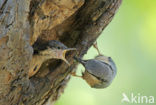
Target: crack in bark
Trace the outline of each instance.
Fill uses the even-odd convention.
[[[3,9],[5,6],[8,0],[5,0],[2,5],[0,9],[0,11],[3,11]]]
[[[86,0],[84,4],[78,11],[74,11],[74,14],[64,20],[52,28],[49,23],[45,24],[49,27],[47,28],[43,29],[37,37],[39,42],[45,42],[51,40],[58,40],[60,41],[69,47],[76,47],[78,52],[70,52],[67,56],[68,61],[73,65],[69,67],[60,61],[50,60],[44,63],[40,69],[40,73],[38,73],[33,77],[29,79],[27,73],[29,68],[29,64],[27,64],[31,58],[32,52],[31,46],[29,44],[29,35],[32,37],[35,21],[33,20],[38,11],[40,12],[41,7],[46,0],[41,1],[39,0],[31,0],[29,5],[30,9],[27,7],[23,7],[26,9],[22,9],[22,5],[19,5],[23,2],[21,1],[14,6],[13,11],[16,19],[15,20],[16,22],[13,21],[7,25],[12,26],[7,34],[8,34],[9,38],[9,42],[7,42],[7,46],[10,48],[9,59],[7,63],[6,68],[10,73],[13,69],[13,76],[12,83],[10,83],[10,88],[5,101],[3,96],[3,103],[10,104],[27,104],[25,105],[46,104],[50,100],[54,102],[59,98],[63,91],[70,78],[70,74],[76,67],[78,63],[74,62],[72,57],[76,55],[80,57],[84,57],[83,56],[94,42],[102,31],[112,19],[115,13],[121,2],[121,0]],[[43,11],[43,17],[37,22],[45,20],[52,15],[47,15]],[[28,15],[24,11],[30,11]],[[20,16],[24,16],[24,20],[21,19]],[[5,26],[7,32],[9,27]],[[44,72],[48,72],[47,73],[41,76]],[[28,18],[29,24],[27,21]],[[19,8],[15,8],[16,6]]]

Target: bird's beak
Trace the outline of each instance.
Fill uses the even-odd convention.
[[[49,59],[49,57],[55,59],[53,58],[57,59],[61,59],[67,63],[69,66],[70,64],[66,59],[65,57],[67,52],[69,51],[76,50],[78,50],[76,48],[72,48],[60,49],[52,49],[48,47],[49,48],[45,51],[40,52],[40,54],[48,57]]]
[[[67,63],[69,66],[70,64],[66,59],[65,57],[67,52],[69,51],[76,50],[78,49],[75,48],[69,48],[59,51],[63,54],[60,54],[60,59],[61,59]]]
[[[83,65],[85,65],[86,61],[87,60],[82,60],[81,58],[74,56],[74,58],[75,60]]]

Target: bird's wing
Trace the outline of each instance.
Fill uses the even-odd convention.
[[[98,60],[92,59],[90,60],[88,60],[85,65],[85,67],[89,73],[93,74],[93,75],[102,79],[107,80],[111,78],[112,78],[112,71],[110,67],[106,64]]]

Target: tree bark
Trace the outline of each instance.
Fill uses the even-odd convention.
[[[116,12],[116,11],[121,3],[121,0],[62,0],[0,0],[0,105],[44,105],[50,103],[54,104],[64,90],[70,78],[70,73],[76,69],[77,63],[73,61],[73,56],[78,55],[76,56],[82,57],[92,45],[97,38],[106,26],[109,24]],[[71,65],[69,66],[62,61],[53,59],[43,63],[42,66],[37,74],[30,78],[28,76],[28,72],[30,64],[33,54],[33,47],[32,47],[34,43],[42,43],[50,40],[58,40],[63,43],[68,47],[77,48],[77,52],[68,52],[67,59]]]

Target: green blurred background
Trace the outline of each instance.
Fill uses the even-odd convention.
[[[103,32],[97,41],[101,52],[106,55],[112,57],[116,63],[118,70],[117,75],[115,79],[110,87],[103,89],[96,89],[90,88],[86,82],[80,78],[72,77],[64,93],[56,103],[56,105],[124,105],[128,103],[121,103],[121,99],[123,98],[122,93],[125,93],[129,98],[131,93],[138,95],[139,92],[141,96],[154,96],[156,99],[156,0],[123,0],[122,4],[120,8],[112,21]],[[93,58],[98,54],[94,48],[90,48],[87,54],[85,55],[84,59]],[[79,75],[84,68],[80,65],[77,71]],[[144,103],[143,105],[148,105]]]

